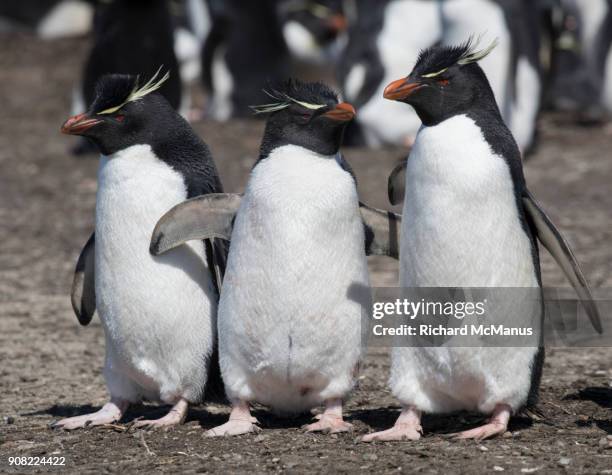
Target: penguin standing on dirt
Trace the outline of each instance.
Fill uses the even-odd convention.
[[[243,199],[238,195],[213,195],[192,200],[174,209],[161,219],[152,237],[152,253],[159,254],[190,239],[205,237],[231,237],[231,246],[219,311],[220,362],[227,395],[234,406],[228,422],[207,432],[208,436],[236,435],[256,431],[256,420],[250,416],[249,402],[259,402],[283,413],[299,413],[325,403],[325,412],[306,430],[338,432],[350,430],[351,425],[342,418],[342,401],[352,388],[362,351],[362,332],[367,327],[371,298],[366,252],[397,255],[397,216],[359,204],[354,177],[339,152],[344,128],[356,113],[351,105],[338,102],[336,94],[323,84],[290,81],[272,94],[274,103],[256,109],[270,114],[262,142],[260,157],[253,169]]]
[[[89,239],[78,260],[72,292],[73,307],[80,323],[87,326],[97,309],[105,331],[106,343],[105,378],[111,401],[97,412],[61,420],[54,427],[68,429],[111,423],[120,420],[130,404],[146,399],[174,405],[172,410],[162,419],[137,421],[136,426],[166,426],[181,423],[187,414],[188,404],[201,400],[209,374],[209,364],[215,340],[218,291],[225,260],[225,249],[218,241],[194,242],[160,257],[150,256],[149,245],[151,233],[159,217],[175,205],[190,197],[222,191],[220,180],[208,148],[157,91],[169,76],[158,79],[156,75],[140,87],[137,78],[126,75],[104,75],[98,83],[95,98],[88,112],[71,118],[62,127],[63,133],[88,137],[101,152],[97,191],[95,234]]]
[[[511,306],[511,310],[488,316],[497,323],[533,321],[536,335],[543,315],[537,236],[553,254],[578,292],[597,331],[601,330],[598,314],[585,280],[568,246],[528,191],[524,179],[519,149],[503,120],[486,77],[477,62],[485,57],[495,45],[477,52],[469,42],[459,46],[437,46],[424,51],[409,76],[391,83],[385,90],[385,98],[411,104],[423,122],[405,169],[405,195],[400,250],[400,286],[405,287],[482,287],[534,289],[539,297]],[[394,427],[386,431],[365,435],[364,441],[418,439],[422,433],[421,412],[446,413],[461,410],[470,410],[492,415],[490,421],[481,427],[456,434],[460,438],[485,439],[505,432],[510,416],[526,404],[534,402],[537,396],[544,355],[541,343],[523,347],[486,347],[481,344],[473,347],[397,347],[393,349],[390,387],[404,408]],[[392,183],[390,189],[392,193],[398,185]]]

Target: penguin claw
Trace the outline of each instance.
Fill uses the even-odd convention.
[[[505,424],[498,422],[490,422],[480,427],[465,431],[460,432],[455,434],[452,434],[452,438],[457,440],[468,439],[473,439],[477,442],[500,435],[506,432],[507,428],[507,424]]]
[[[232,436],[262,431],[258,424],[256,417],[252,417],[248,420],[240,419],[231,419],[225,423],[209,430],[203,435],[206,437],[211,437]]]
[[[49,427],[54,430],[58,429],[69,430],[73,430],[83,428],[87,428],[102,425],[110,424],[118,421],[119,419],[115,415],[107,412],[98,411],[98,412],[90,414],[62,419],[53,423]]]
[[[360,439],[361,442],[386,441],[394,441],[409,440],[416,441],[420,439],[422,434],[422,428],[420,425],[408,424],[397,424],[388,430],[367,434]]]
[[[348,432],[353,430],[353,425],[336,416],[330,416],[325,414],[321,414],[314,417],[319,421],[314,423],[304,426],[307,432],[320,432],[333,434],[335,433]]]
[[[133,428],[142,428],[146,430],[161,428],[167,429],[183,423],[187,415],[188,407],[188,402],[182,398],[166,415],[158,419],[150,420],[138,420],[133,422]]]
[[[488,423],[476,428],[458,433],[453,435],[453,439],[473,439],[477,441],[480,441],[500,435],[506,432],[512,409],[508,404],[497,404],[494,409],[493,413]]]

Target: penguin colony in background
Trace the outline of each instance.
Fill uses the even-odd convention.
[[[422,122],[413,110],[383,99],[383,90],[392,79],[413,67],[420,50],[437,44],[452,45],[465,41],[472,34],[482,34],[482,42],[498,41],[497,49],[480,63],[489,80],[503,118],[525,157],[537,146],[537,119],[543,107],[573,112],[576,120],[597,124],[612,114],[612,4],[607,0],[267,0],[252,3],[239,0],[27,0],[0,5],[0,31],[34,27],[43,38],[72,33],[60,25],[71,25],[82,34],[90,23],[95,41],[84,66],[82,82],[75,88],[72,107],[74,115],[92,105],[95,82],[106,73],[152,75],[161,64],[172,73],[161,92],[184,117],[196,117],[202,113],[220,122],[235,117],[252,117],[249,106],[266,100],[261,90],[291,75],[308,80],[328,76],[337,80],[343,98],[358,107],[360,114],[346,129],[346,144],[374,147],[412,145]],[[203,112],[192,107],[189,84],[199,76],[209,97]],[[73,150],[77,155],[93,151],[84,140]]]
[[[157,427],[182,423],[190,403],[202,401],[217,343],[222,380],[232,409],[228,422],[205,433],[209,437],[244,434],[260,428],[249,407],[259,402],[282,414],[297,414],[324,404],[325,410],[306,430],[342,433],[352,428],[343,418],[342,405],[354,384],[367,335],[372,300],[366,256],[373,253],[399,258],[401,287],[477,287],[532,288],[541,293],[537,238],[551,252],[577,291],[596,330],[603,331],[589,288],[569,247],[526,188],[519,149],[503,119],[488,79],[479,65],[497,45],[478,50],[470,41],[456,46],[435,46],[422,51],[411,74],[386,85],[383,98],[411,105],[423,123],[407,161],[390,176],[390,201],[404,200],[403,218],[390,212],[374,209],[359,201],[354,174],[340,152],[344,131],[357,112],[323,84],[290,80],[267,93],[271,100],[253,110],[268,117],[260,152],[243,195],[224,193],[208,148],[158,91],[170,75],[157,73],[144,84],[131,75],[107,75],[98,80],[94,101],[86,113],[71,117],[62,127],[62,132],[86,137],[101,151],[95,230],[78,259],[72,292],[73,307],[81,324],[88,324],[97,310],[106,335],[105,379],[111,400],[96,413],[59,420],[53,427],[70,429],[119,421],[130,404],[146,399],[173,405],[169,413],[161,419],[136,421],[136,426]],[[404,408],[394,428],[362,437],[362,441],[419,439],[422,412],[478,411],[491,417],[486,425],[457,434],[461,438],[485,439],[505,432],[511,415],[536,400],[544,356],[541,345],[516,348],[393,348],[390,389]],[[492,321],[536,321],[540,331],[544,310],[539,300],[523,302],[511,312],[493,309]]]

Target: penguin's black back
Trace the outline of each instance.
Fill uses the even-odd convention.
[[[138,75],[142,78],[152,77],[159,67],[170,71],[170,79],[159,89],[174,109],[180,107],[181,86],[178,62],[174,52],[173,25],[166,0],[114,0],[109,4],[99,3],[96,12],[94,30],[94,45],[85,66],[83,84],[83,97],[88,107],[94,99],[96,81],[105,74],[117,73],[122,74]]]
[[[157,157],[173,168],[182,175],[186,184],[189,198],[203,194],[212,193],[223,193],[223,188],[214,162],[208,147],[181,115],[174,111],[167,111],[168,113],[159,115],[149,144]],[[159,107],[164,107],[163,99],[153,93],[149,99],[157,101]]]

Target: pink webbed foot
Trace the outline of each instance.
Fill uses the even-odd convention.
[[[248,403],[241,401],[233,406],[228,422],[209,430],[205,434],[206,437],[234,436],[259,431],[258,422],[256,418],[251,416]]]
[[[488,423],[482,426],[469,430],[454,434],[454,438],[459,439],[473,439],[479,441],[500,435],[506,432],[511,413],[511,409],[509,405],[501,404],[496,406],[492,415]]]
[[[382,441],[393,441],[410,440],[414,441],[419,440],[422,434],[422,428],[420,423],[421,415],[420,411],[413,407],[408,408],[403,410],[398,419],[393,427],[387,430],[364,435],[361,439],[362,442]]]
[[[139,420],[134,423],[133,427],[138,428],[154,429],[157,428],[166,428],[182,424],[187,416],[188,406],[188,402],[182,398],[166,415],[158,419],[152,420]]]
[[[315,418],[319,421],[314,423],[306,425],[305,428],[307,432],[314,432],[337,433],[352,431],[353,425],[343,420],[342,409],[342,401],[339,399],[334,399],[326,402],[326,408],[323,414],[317,415]]]
[[[114,423],[120,420],[129,405],[128,401],[112,400],[105,404],[99,411],[89,414],[67,418],[53,423],[50,427],[54,429],[74,430],[75,429],[110,424]]]

